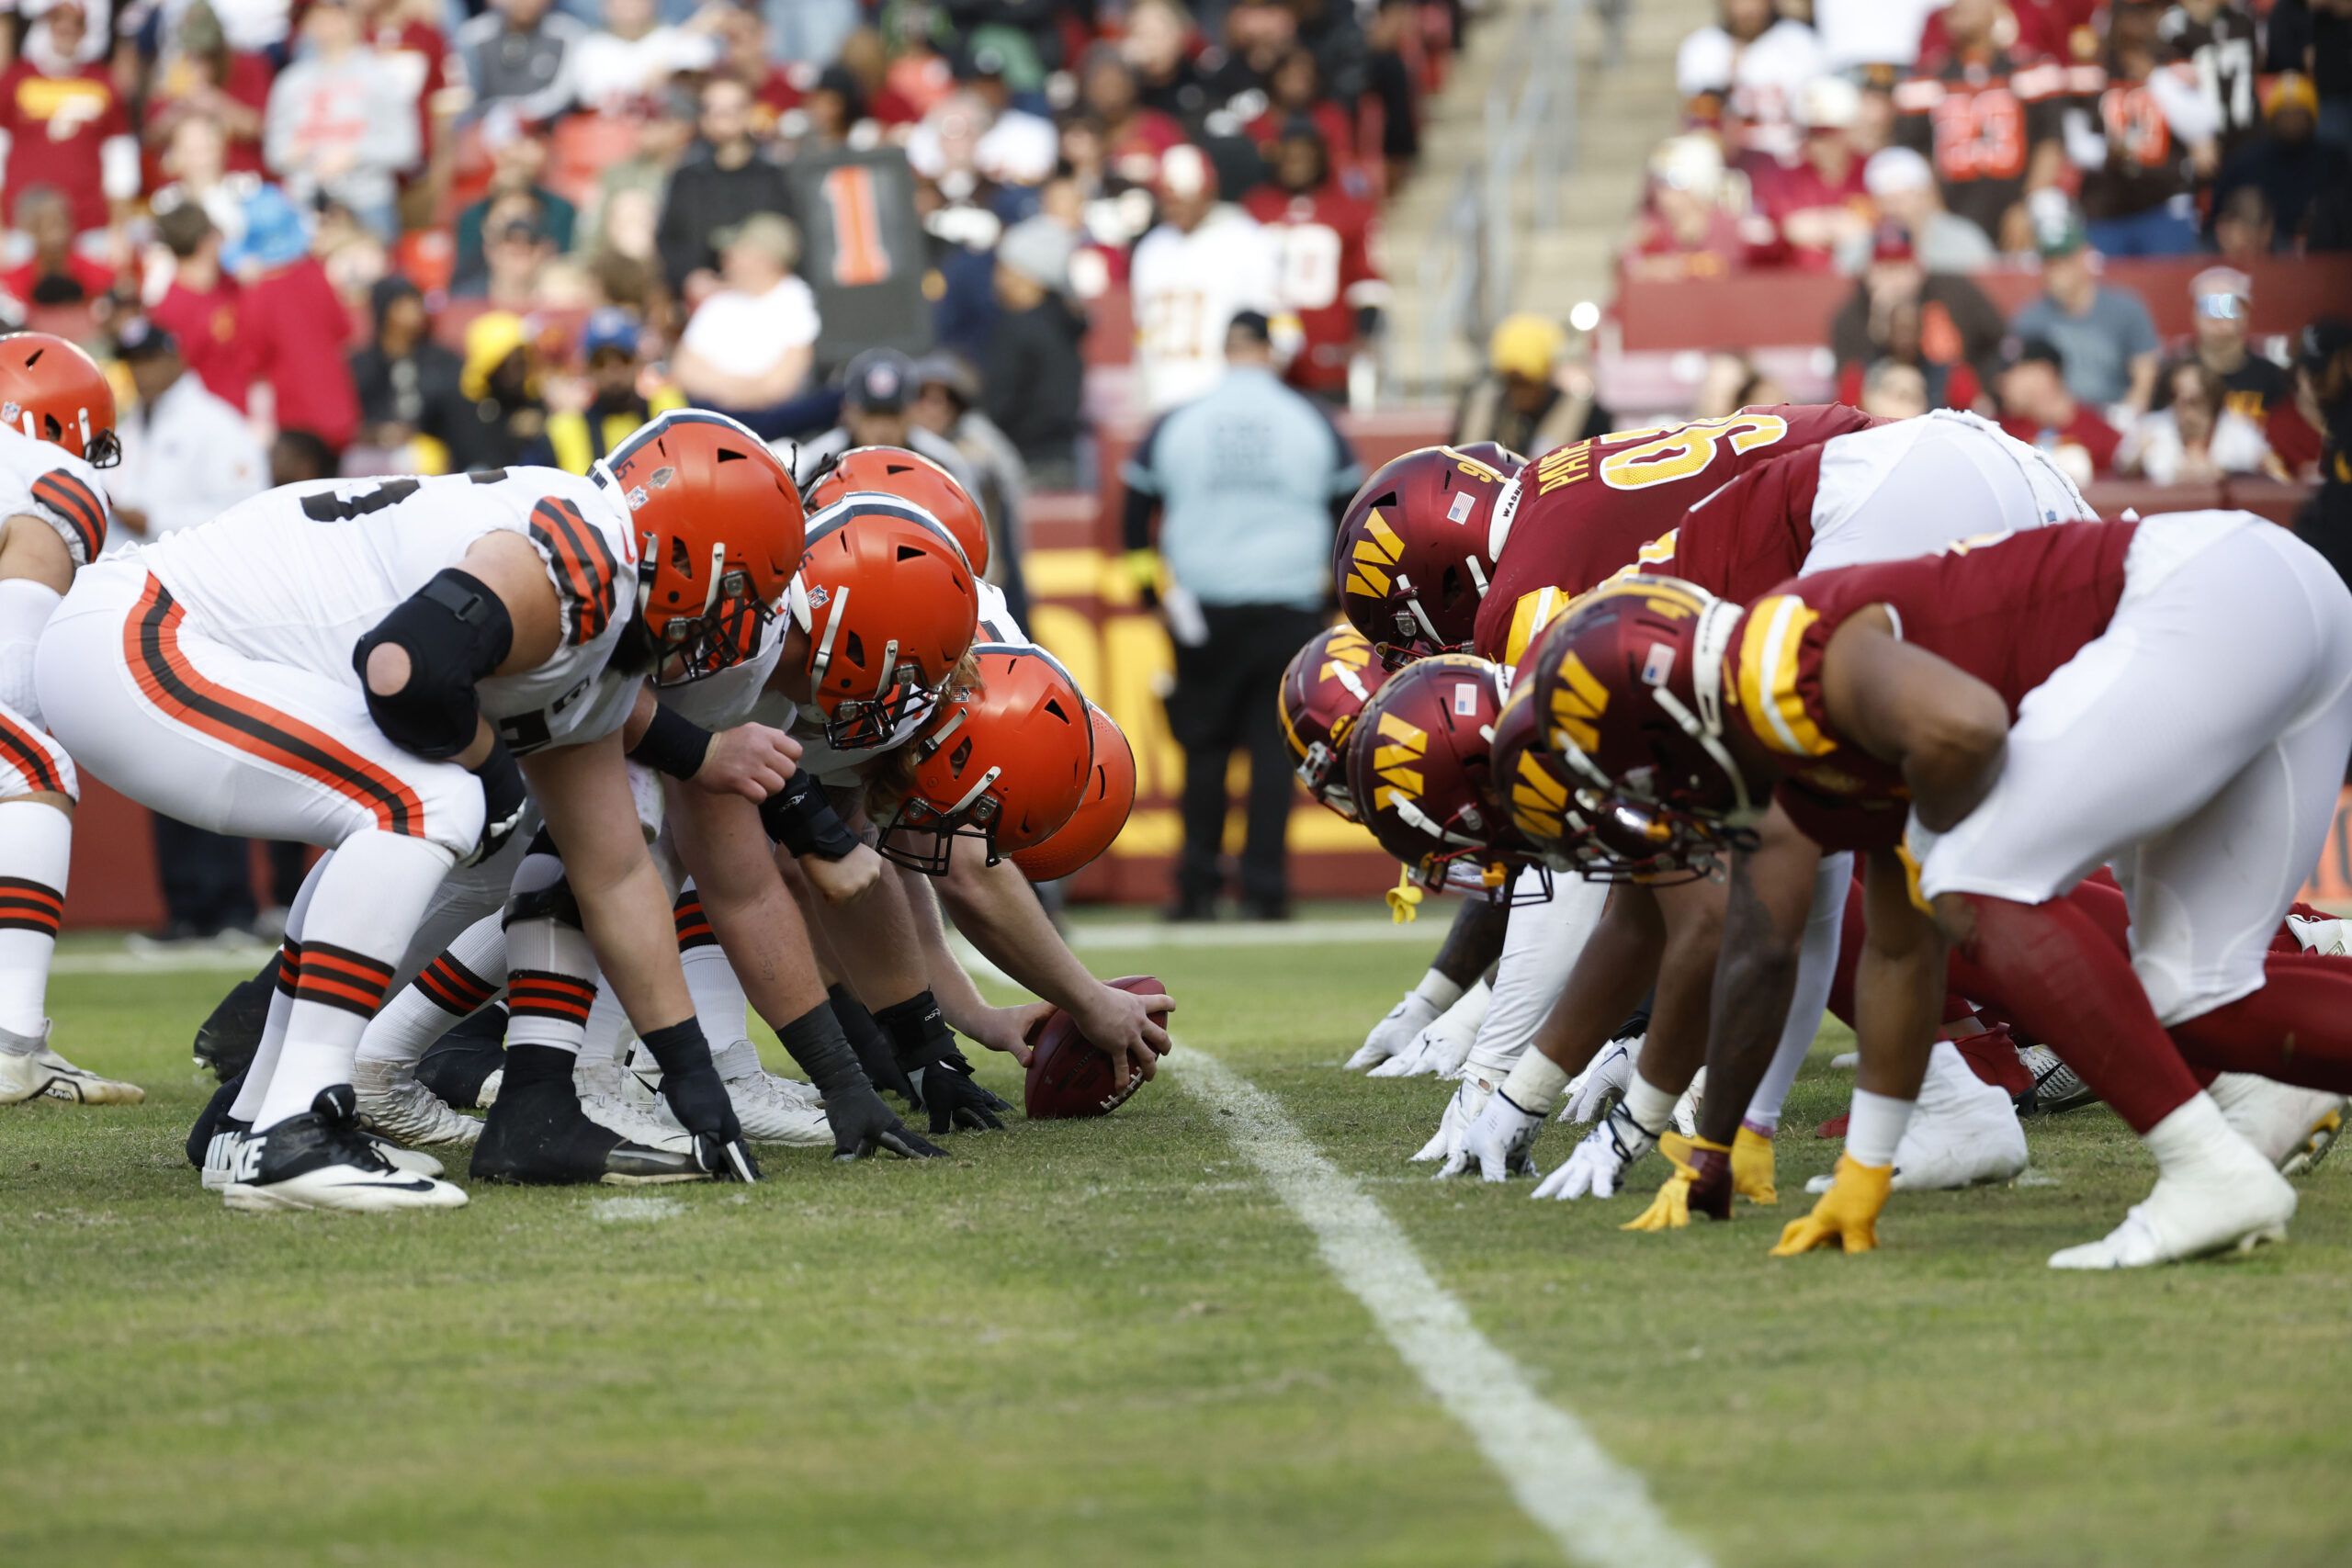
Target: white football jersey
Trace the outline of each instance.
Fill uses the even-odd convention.
[[[1233,316],[1243,309],[1274,314],[1278,299],[1276,248],[1256,221],[1235,206],[1217,206],[1189,233],[1163,222],[1136,246],[1131,271],[1131,297],[1136,333],[1136,366],[1148,412],[1156,414],[1202,396],[1220,379],[1225,365],[1225,339]]]
[[[0,518],[28,514],[48,524],[62,536],[77,565],[88,565],[103,548],[112,517],[111,502],[96,469],[85,460],[51,443],[31,438],[14,427],[0,426]]]
[[[475,540],[496,530],[521,534],[537,547],[558,592],[565,634],[556,654],[534,671],[480,682],[481,709],[517,752],[594,738],[617,728],[632,706],[639,677],[606,671],[614,647],[636,604],[636,546],[627,513],[607,487],[556,468],[518,468],[475,475],[310,482],[266,491],[204,525],[174,532],[134,555],[209,635],[256,659],[293,665],[359,685],[352,651],[360,637],[442,570],[457,566]]]
[[[752,721],[762,705],[764,690],[779,661],[786,635],[791,625],[788,614],[778,613],[767,621],[760,646],[750,660],[686,685],[659,688],[656,693],[662,705],[715,733]],[[787,727],[785,721],[775,721],[778,728]]]

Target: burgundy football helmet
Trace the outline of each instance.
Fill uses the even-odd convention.
[[[1519,681],[1537,707],[1544,750],[1565,765],[1589,800],[1597,843],[1623,862],[1620,870],[1652,872],[1704,867],[1721,849],[1753,843],[1753,827],[1770,804],[1770,780],[1743,771],[1724,739],[1729,657],[1742,609],[1677,578],[1637,575],[1614,580],[1591,592],[1544,630],[1520,668]]]
[[[1346,743],[1364,705],[1389,677],[1367,640],[1352,628],[1342,626],[1318,633],[1295,655],[1284,672],[1278,693],[1278,710],[1284,735],[1296,761],[1296,774],[1311,797],[1350,822],[1360,819],[1346,777]]]
[[[1403,863],[1411,878],[1426,887],[1483,892],[1501,902],[1512,899],[1516,871],[1538,863],[1532,848],[1515,832],[1492,789],[1491,750],[1503,696],[1499,667],[1467,654],[1442,654],[1420,660],[1392,675],[1361,713],[1347,748],[1349,787],[1362,819],[1382,847]]]
[[[1342,607],[1351,623],[1393,668],[1417,658],[1465,647],[1473,636],[1478,606],[1496,569],[1489,536],[1497,503],[1511,482],[1512,473],[1463,448],[1430,446],[1406,453],[1379,468],[1357,492],[1342,518],[1335,542],[1333,569]]]

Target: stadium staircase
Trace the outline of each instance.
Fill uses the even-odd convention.
[[[1476,372],[1486,331],[1503,314],[1524,309],[1566,321],[1579,301],[1606,301],[1611,291],[1612,258],[1625,232],[1648,154],[1679,122],[1672,61],[1682,38],[1715,17],[1713,0],[1493,0],[1427,111],[1421,166],[1384,211],[1385,264],[1397,295],[1391,323],[1390,376],[1394,389],[1408,398],[1445,397]]]

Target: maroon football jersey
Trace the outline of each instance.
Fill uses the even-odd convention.
[[[1611,434],[1554,449],[1521,472],[1516,491],[1498,504],[1495,530],[1502,536],[1494,577],[1480,604],[1472,647],[1481,655],[1510,665],[1564,603],[1630,566],[1646,563],[1645,549],[1679,527],[1689,509],[1742,474],[1781,456],[1885,423],[1843,404],[1761,406],[1724,418]],[[1777,581],[1792,566],[1762,581]]]
[[[1899,770],[1841,737],[1825,716],[1819,682],[1822,655],[1834,632],[1856,613],[1876,604],[1888,606],[1903,640],[1954,664],[1998,691],[2013,720],[2024,697],[2107,628],[2125,586],[2125,558],[2139,525],[2135,522],[2069,524],[1957,543],[1942,554],[1831,570],[1786,581],[1755,601],[1736,626],[1726,658],[1727,716],[1787,771],[1777,797],[1806,833],[1828,850],[1889,848],[1901,840],[1909,802]]]

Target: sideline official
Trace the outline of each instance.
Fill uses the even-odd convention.
[[[1228,369],[1204,395],[1161,416],[1126,465],[1124,531],[1130,566],[1149,603],[1165,565],[1164,615],[1175,649],[1175,680],[1165,702],[1171,732],[1183,752],[1182,842],[1170,919],[1211,919],[1226,881],[1220,852],[1227,807],[1227,768],[1233,750],[1246,747],[1251,762],[1238,889],[1244,914],[1254,919],[1285,919],[1289,900],[1284,835],[1293,798],[1290,760],[1278,721],[1277,693],[1283,670],[1299,646],[1329,622],[1329,558],[1336,520],[1363,478],[1350,446],[1317,403],[1283,385],[1277,374],[1267,316],[1248,310],[1234,316],[1225,345]]]

